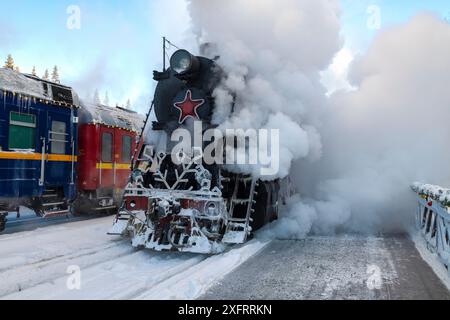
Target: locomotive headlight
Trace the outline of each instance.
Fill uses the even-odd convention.
[[[207,203],[205,207],[205,212],[208,216],[212,217],[216,217],[220,214],[219,213],[218,207],[216,203],[210,202],[211,203]]]
[[[179,75],[183,75],[193,73],[197,71],[199,66],[199,62],[197,58],[186,50],[182,49],[175,52],[172,56],[170,60],[171,69],[175,71]]]
[[[133,208],[137,207],[136,206],[136,203],[133,199],[130,203],[130,207]]]

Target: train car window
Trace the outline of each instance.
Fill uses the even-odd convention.
[[[56,121],[52,121],[52,128],[50,133],[51,151],[52,154],[65,154],[66,152],[66,145],[68,142],[67,138],[68,136],[66,132],[66,123],[64,122]]]
[[[36,148],[35,144],[36,124],[36,116],[31,114],[25,114],[14,112],[10,112],[9,138],[8,145],[10,150],[35,150]]]
[[[111,133],[103,133],[102,138],[102,162],[112,162],[112,145],[113,137]]]
[[[124,163],[128,163],[131,161],[132,155],[132,137],[130,136],[126,136],[125,134],[122,139],[122,160]]]

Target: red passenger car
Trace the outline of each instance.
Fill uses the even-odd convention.
[[[121,108],[114,108],[98,105],[83,104],[80,112],[78,166],[78,196],[76,204],[76,213],[102,212],[106,213],[115,212],[120,204],[123,191],[128,182],[131,171],[132,155],[136,148],[137,139],[143,124],[143,117],[135,112]]]

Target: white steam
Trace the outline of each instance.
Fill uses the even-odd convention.
[[[214,120],[225,128],[275,128],[281,130],[281,150],[282,169],[279,176],[293,175],[302,196],[291,201],[281,219],[265,230],[264,234],[284,238],[301,238],[312,232],[323,234],[344,231],[370,232],[397,231],[408,227],[414,214],[414,202],[408,186],[415,180],[450,186],[450,89],[450,25],[436,17],[425,14],[418,16],[404,26],[381,32],[365,55],[356,59],[352,66],[349,79],[355,90],[337,92],[328,98],[320,80],[320,72],[327,68],[341,48],[338,1],[311,0],[190,0],[189,11],[200,43],[213,42],[229,77],[215,93],[219,105]],[[232,97],[230,92],[237,92],[236,112],[230,116]]]
[[[304,0],[234,0],[230,1],[212,0],[192,0],[189,5],[194,31],[198,35],[199,43],[212,43],[216,52],[210,52],[211,55],[219,54],[220,58],[219,63],[225,69],[227,76],[222,85],[214,94],[218,105],[213,121],[223,128],[250,129],[280,129],[280,172],[274,178],[288,176],[293,161],[299,159],[317,159],[321,153],[321,142],[314,124],[325,104],[325,90],[320,81],[320,71],[328,66],[334,55],[341,48],[341,40],[339,36],[339,10],[337,1],[321,0],[316,1]],[[234,93],[237,97],[235,112],[230,116]],[[248,167],[242,166],[240,170],[248,170]],[[253,172],[260,172],[254,168]]]
[[[324,199],[333,203],[339,199],[349,207],[350,213],[342,212],[342,206],[336,203],[334,215],[344,214],[346,228],[358,231],[386,231],[401,230],[409,227],[414,215],[415,204],[412,193],[408,187],[414,180],[450,186],[450,92],[447,87],[450,80],[450,25],[431,14],[421,14],[405,25],[380,33],[366,55],[357,59],[350,72],[350,80],[356,91],[337,93],[331,97],[331,108],[324,119],[324,127],[321,131],[324,147],[324,154],[321,161],[311,166],[298,165],[294,173],[306,182],[301,184],[303,193],[313,198]],[[318,210],[319,217],[329,213]],[[329,225],[334,228],[341,227],[339,223]]]

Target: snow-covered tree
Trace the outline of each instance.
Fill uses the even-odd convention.
[[[49,79],[49,73],[48,69],[46,69],[44,74],[42,78],[43,79],[48,81]]]
[[[32,73],[33,76],[37,76],[36,68],[37,67],[33,66]]]
[[[7,61],[6,59],[5,65],[4,67],[9,69],[14,70],[15,64],[14,60],[11,54],[10,53],[7,57]]]
[[[56,83],[60,83],[60,80],[58,68],[57,66],[54,66],[52,74],[52,81]]]
[[[109,96],[108,91],[106,91],[104,100],[104,104],[108,106],[110,101],[109,100]]]
[[[98,105],[101,104],[101,101],[98,89],[95,90],[95,91],[93,100],[94,104]]]
[[[128,99],[126,105],[126,109],[130,110],[131,108],[131,103],[130,99]]]
[[[20,69],[17,65],[14,70],[17,72],[20,72]]]

